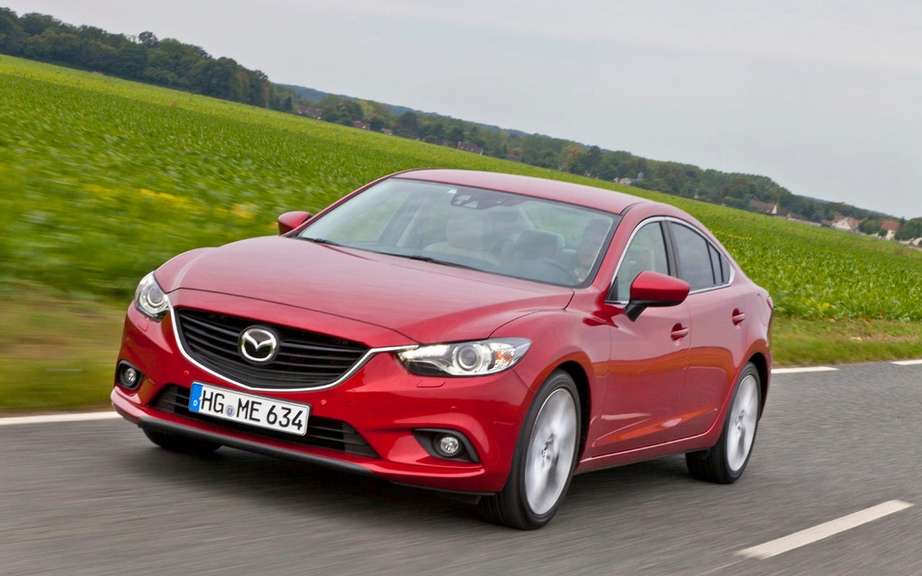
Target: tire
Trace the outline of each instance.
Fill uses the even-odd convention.
[[[743,370],[736,384],[731,404],[726,415],[721,436],[716,445],[708,450],[686,454],[686,463],[691,476],[700,480],[723,484],[729,484],[738,480],[746,469],[754,447],[759,420],[761,403],[761,385],[759,372],[751,362]]]
[[[143,431],[149,440],[158,446],[168,451],[199,456],[211,454],[221,447],[220,444],[199,439],[188,436],[180,435],[153,429],[144,428]]]
[[[530,408],[520,433],[509,477],[503,490],[495,495],[483,497],[480,502],[481,512],[485,519],[491,522],[523,530],[537,529],[545,525],[553,518],[565,496],[578,460],[581,431],[581,410],[577,388],[572,378],[566,372],[556,371],[550,375],[541,387]]]

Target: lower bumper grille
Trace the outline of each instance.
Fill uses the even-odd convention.
[[[167,385],[152,405],[156,409],[191,419],[210,423],[256,436],[268,437],[295,444],[312,446],[360,456],[379,457],[371,447],[352,427],[343,421],[319,417],[311,415],[308,420],[308,428],[306,436],[297,436],[248,426],[225,420],[190,412],[188,407],[190,389],[175,385]]]

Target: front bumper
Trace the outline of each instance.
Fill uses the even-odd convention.
[[[502,490],[509,473],[520,426],[527,408],[528,388],[513,371],[478,378],[438,378],[410,375],[392,353],[375,354],[345,381],[326,389],[303,391],[253,391],[206,371],[188,360],[182,353],[173,331],[171,314],[158,322],[150,321],[132,306],[127,314],[119,359],[132,363],[145,375],[137,389],[127,390],[115,385],[110,397],[115,408],[122,416],[144,428],[156,428],[205,438],[237,448],[375,475],[390,481],[458,492],[489,493]],[[209,383],[249,393],[311,405],[311,418],[338,420],[352,427],[376,453],[374,457],[277,438],[211,420],[206,421],[158,408],[158,400],[168,387],[190,388],[193,382]],[[226,295],[181,291],[170,296],[174,304],[229,314],[241,314],[267,322],[281,323],[308,330],[332,325],[329,315]],[[431,455],[413,433],[420,429],[446,429],[463,433],[477,453],[477,462],[446,460]],[[363,333],[363,341],[375,348],[413,344],[404,338],[395,342],[393,334]],[[336,336],[357,339],[353,334],[340,333]],[[340,320],[338,326],[354,324]]]

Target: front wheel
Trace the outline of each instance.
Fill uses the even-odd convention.
[[[537,529],[548,523],[555,514],[569,486],[576,463],[580,434],[580,411],[579,396],[573,379],[566,372],[559,371],[553,373],[543,384],[532,405],[522,429],[509,478],[503,492],[481,499],[481,509],[488,520],[519,529]]]
[[[754,444],[759,420],[761,385],[758,371],[754,365],[748,364],[742,372],[735,390],[731,405],[725,420],[722,434],[717,444],[708,450],[686,454],[686,461],[690,474],[697,479],[726,484],[733,483],[741,477],[749,461]]]

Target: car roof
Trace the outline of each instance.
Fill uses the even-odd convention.
[[[580,205],[587,207],[619,214],[629,206],[642,203],[654,203],[642,198],[606,189],[548,179],[492,172],[450,169],[423,169],[398,173],[395,177],[486,189],[519,194]]]

